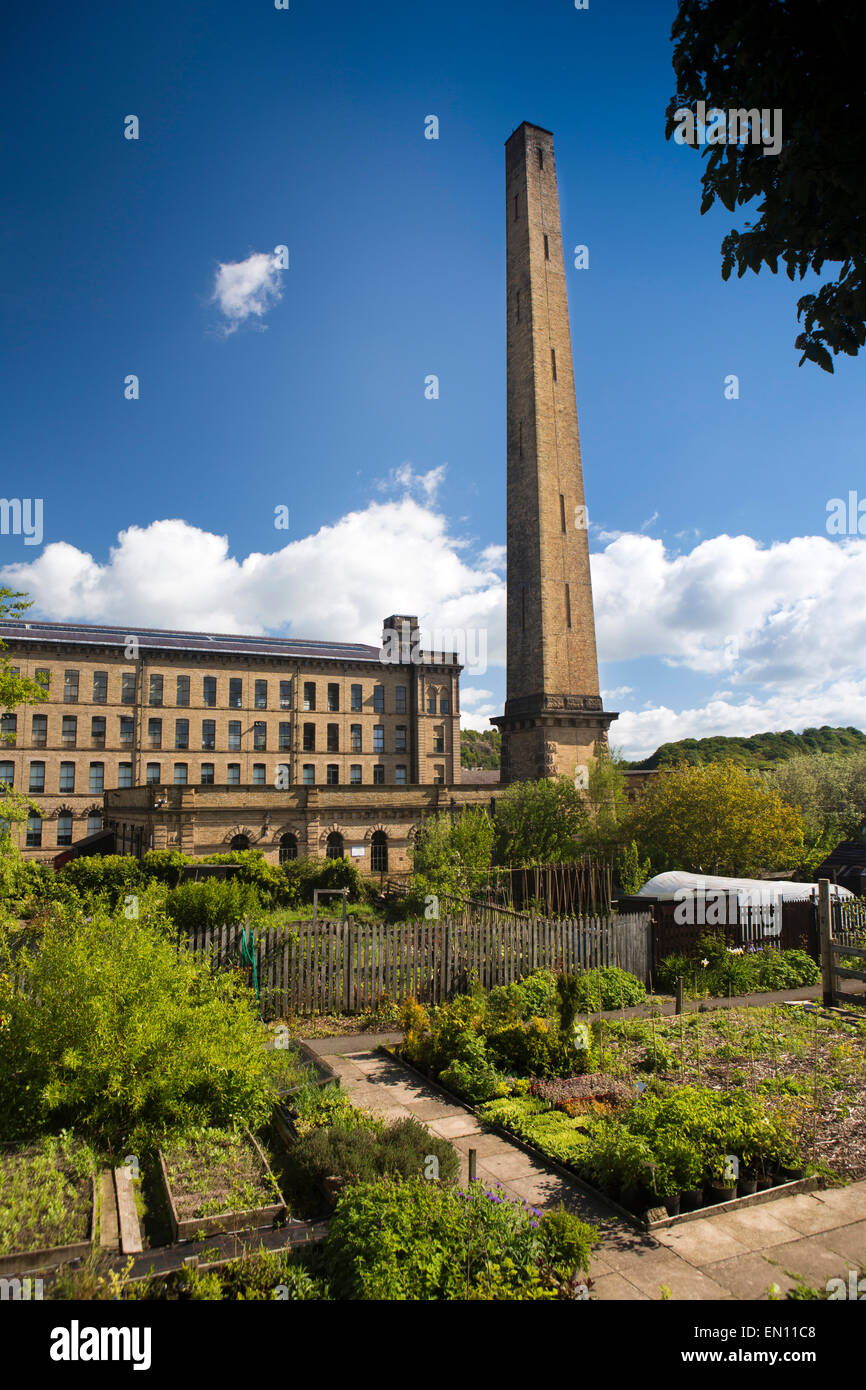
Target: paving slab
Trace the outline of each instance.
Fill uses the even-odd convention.
[[[591,1299],[596,1299],[600,1301],[647,1301],[649,1296],[617,1272],[594,1280],[590,1292]]]
[[[712,1227],[715,1232],[724,1232],[749,1249],[757,1250],[797,1240],[801,1233],[794,1226],[785,1223],[768,1204],[722,1214],[712,1220]]]
[[[823,1243],[828,1247],[846,1257],[851,1263],[859,1268],[866,1268],[866,1221],[838,1228],[824,1233]]]
[[[721,1285],[729,1289],[735,1298],[742,1300],[768,1300],[771,1286],[775,1284],[779,1292],[784,1293],[796,1286],[796,1281],[759,1252],[755,1252],[712,1264],[712,1276]]]
[[[794,1243],[773,1247],[772,1257],[781,1271],[802,1278],[813,1285],[822,1286],[828,1279],[836,1277],[847,1278],[847,1260],[829,1245],[825,1236],[805,1237]]]
[[[503,1154],[504,1148],[500,1136],[483,1131],[463,1135],[449,1136],[451,1142],[457,1150],[466,1153],[470,1148],[474,1149],[479,1159],[489,1155]]]
[[[859,1182],[843,1188],[828,1189],[815,1194],[826,1207],[840,1217],[839,1224],[850,1223],[866,1219],[866,1182]]]
[[[535,1178],[545,1176],[547,1171],[520,1150],[505,1147],[503,1153],[485,1156],[483,1162],[479,1161],[479,1169],[490,1174],[499,1181],[530,1177]]]
[[[797,1194],[793,1196],[782,1198],[768,1204],[772,1212],[778,1219],[804,1235],[817,1234],[839,1226],[846,1219],[835,1210],[820,1200],[818,1194]]]
[[[482,1133],[481,1126],[476,1118],[465,1112],[443,1118],[438,1118],[428,1122],[428,1127],[434,1132],[444,1138],[449,1139],[471,1135],[478,1135]]]
[[[743,1241],[718,1226],[719,1218],[698,1220],[658,1232],[656,1237],[661,1243],[696,1267],[709,1266],[720,1261],[748,1253],[750,1247]]]

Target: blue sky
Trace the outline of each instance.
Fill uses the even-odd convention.
[[[676,5],[653,0],[479,4],[331,3],[153,3],[17,8],[5,47],[0,156],[7,211],[0,234],[3,257],[2,494],[45,499],[42,546],[0,534],[0,578],[32,593],[41,616],[375,640],[386,612],[419,612],[428,628],[485,628],[489,667],[464,678],[466,722],[483,728],[504,697],[505,388],[503,142],[524,118],[554,131],[565,246],[588,245],[590,269],[567,271],[604,690],[622,716],[611,737],[629,755],[642,756],[664,738],[832,723],[866,725],[866,687],[860,662],[866,571],[862,540],[826,535],[826,502],[862,484],[863,360],[838,359],[835,377],[797,363],[795,302],[803,287],[768,273],[722,282],[719,245],[734,220],[722,210],[700,217],[700,156],[664,140],[664,112],[673,89],[669,32]],[[213,297],[219,268],[270,255],[278,244],[289,247],[289,269],[269,276],[258,313],[232,320]],[[128,373],[140,377],[140,399],[123,398]],[[139,140],[124,139],[124,117],[139,117]],[[274,529],[274,508],[289,507],[289,531]],[[439,140],[424,139],[426,115],[439,116]],[[739,400],[724,399],[727,374],[739,376]],[[425,400],[424,379],[439,376],[439,400]]]

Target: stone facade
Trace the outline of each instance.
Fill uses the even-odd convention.
[[[502,731],[502,782],[565,775],[581,779],[616,714],[604,712],[599,690],[586,513],[575,395],[562,238],[552,134],[524,122],[506,143],[507,351],[507,554],[507,695],[504,715],[492,720]]]
[[[259,849],[271,863],[305,856],[350,858],[362,872],[395,875],[409,873],[412,837],[425,815],[459,810],[463,805],[489,805],[495,788],[458,785],[394,786],[371,789],[346,786],[298,787],[279,792],[272,787],[199,786],[141,787],[105,793],[105,825],[114,831],[117,851],[139,854],[149,849],[177,849],[194,856],[226,852],[233,848]]]
[[[33,820],[21,845],[29,857],[48,858],[101,826],[104,793],[125,794],[148,784],[160,790],[212,786],[239,804],[272,788],[276,798],[327,787],[331,793],[350,786],[355,797],[377,798],[397,786],[446,786],[460,782],[459,664],[455,653],[424,653],[406,643],[395,651],[360,645],[33,622],[0,624],[6,657],[28,678],[46,671],[51,698],[44,704],[22,707],[4,716],[4,729],[15,741],[0,747],[0,775],[39,804],[41,816]],[[385,620],[384,637],[395,632],[417,635],[417,619],[398,615]]]

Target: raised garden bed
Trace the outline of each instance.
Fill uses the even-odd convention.
[[[49,1269],[84,1258],[93,1251],[98,1219],[98,1191],[93,1156],[85,1146],[61,1139],[49,1139],[29,1146],[4,1146],[0,1152],[0,1275],[7,1276]]]
[[[253,1134],[234,1135],[210,1129],[191,1139],[179,1141],[160,1153],[159,1158],[174,1240],[199,1239],[216,1232],[243,1230],[284,1223],[287,1217],[287,1207],[262,1149]]]
[[[396,1047],[381,1046],[379,1050],[408,1070],[426,1085],[433,1085],[450,1101],[474,1116],[485,1128],[512,1143],[533,1159],[571,1182],[586,1194],[602,1201],[615,1213],[642,1231],[655,1231],[721,1213],[740,1210],[785,1196],[814,1190],[820,1180],[816,1176],[791,1179],[781,1178],[770,1188],[723,1202],[710,1202],[695,1209],[672,1216],[667,1211],[661,1216],[662,1203],[655,1209],[647,1208],[643,1214],[627,1208],[612,1197],[586,1181],[572,1164],[556,1159],[539,1147],[524,1139],[509,1128],[486,1116],[482,1106],[473,1106],[407,1060]]]

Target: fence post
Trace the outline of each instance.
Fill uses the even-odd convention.
[[[831,946],[831,907],[829,878],[821,878],[819,882],[819,915],[823,1000],[825,1007],[832,1007],[834,994],[833,961]]]
[[[683,1013],[684,1009],[684,976],[676,976],[676,995],[675,1014],[679,1015]]]

